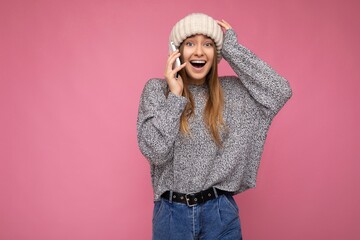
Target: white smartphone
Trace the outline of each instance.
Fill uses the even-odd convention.
[[[177,57],[173,66],[173,69],[181,65],[180,59],[178,58]],[[177,49],[174,43],[171,41],[170,44],[170,48],[172,52],[176,51]],[[178,78],[178,72],[176,75],[176,78]]]

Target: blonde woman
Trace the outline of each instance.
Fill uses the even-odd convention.
[[[273,118],[292,95],[289,83],[249,50],[238,43],[235,33],[226,21],[217,21],[207,15],[197,13],[188,15],[175,24],[170,35],[170,42],[174,43],[178,50],[169,54],[165,68],[165,79],[152,79],[147,82],[141,96],[137,123],[138,141],[141,152],[150,161],[152,182],[154,192],[153,239],[159,240],[166,239],[232,239],[242,239],[239,210],[232,196],[255,186],[257,172],[267,133]],[[218,77],[218,63],[222,57],[229,63],[237,76]],[[182,65],[173,68],[176,58],[180,58]]]

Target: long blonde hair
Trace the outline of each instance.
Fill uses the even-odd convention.
[[[220,82],[218,78],[218,70],[217,55],[216,48],[214,48],[214,57],[211,69],[207,75],[205,84],[207,84],[208,88],[208,97],[206,105],[204,110],[203,117],[204,121],[210,132],[215,143],[220,147],[222,146],[222,141],[220,133],[220,129],[224,126],[224,123],[222,115],[224,105],[224,101],[222,88]],[[180,129],[181,133],[186,134],[190,134],[190,130],[188,124],[188,120],[194,113],[195,103],[192,95],[188,88],[189,78],[184,68],[179,72],[183,80],[184,86],[182,95],[189,100],[181,116],[180,123]],[[183,53],[183,43],[180,47],[180,52]]]

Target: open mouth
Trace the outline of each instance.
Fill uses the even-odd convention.
[[[200,68],[199,69],[205,66],[206,62],[205,60],[193,60],[189,62],[191,63],[191,65],[196,68]]]

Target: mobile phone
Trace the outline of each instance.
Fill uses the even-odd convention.
[[[177,57],[173,66],[173,69],[181,65],[180,59],[178,58]],[[177,49],[174,43],[171,41],[170,44],[170,48],[172,52],[176,51]],[[176,73],[176,78],[178,78],[178,73]]]

